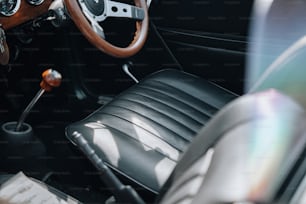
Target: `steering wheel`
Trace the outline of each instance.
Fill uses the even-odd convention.
[[[64,0],[64,3],[69,13],[71,18],[82,33],[88,40],[90,42],[100,50],[107,54],[115,57],[124,58],[129,57],[137,53],[143,46],[146,40],[148,32],[148,16],[147,5],[145,0],[134,0],[135,6],[110,0]],[[103,21],[109,17],[113,17],[128,18],[136,20],[136,30],[133,41],[128,46],[123,48],[114,45],[110,43],[105,40],[104,32],[103,28],[98,23]]]

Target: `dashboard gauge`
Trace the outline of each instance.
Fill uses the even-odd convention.
[[[20,8],[21,0],[0,0],[0,13],[5,16],[10,16],[15,14],[18,10]]]
[[[43,3],[45,1],[43,0],[27,0],[28,2],[29,3],[33,5],[39,5]]]

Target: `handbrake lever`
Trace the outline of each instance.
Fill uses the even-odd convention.
[[[74,132],[70,138],[74,144],[76,144],[80,149],[87,157],[99,171],[101,180],[112,189],[114,196],[116,200],[116,203],[139,204],[146,204],[143,200],[138,194],[132,187],[127,185],[123,185],[122,183],[109,168],[105,164],[103,160],[97,155],[95,151],[88,143],[81,133],[77,132]]]

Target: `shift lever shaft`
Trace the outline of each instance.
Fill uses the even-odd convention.
[[[46,90],[48,92],[52,90],[53,87],[57,87],[60,86],[62,77],[60,73],[55,70],[49,69],[45,71],[44,71],[42,75],[42,80],[40,84],[41,89],[39,90],[35,96],[28,105],[23,112],[20,117],[16,126],[15,132],[21,131],[20,130],[26,118],[34,106]]]

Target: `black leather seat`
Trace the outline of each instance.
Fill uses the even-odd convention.
[[[150,76],[121,94],[108,104],[99,109],[82,121],[69,125],[66,130],[66,134],[68,138],[77,133],[82,134],[93,148],[104,160],[110,167],[134,181],[154,192],[158,192],[170,174],[183,153],[193,139],[196,134],[207,122],[214,114],[226,104],[237,97],[235,94],[205,80],[190,74],[181,71],[173,70],[163,70]]]
[[[263,92],[252,94],[241,97],[227,105],[207,123],[207,126],[200,131],[178,163],[171,175],[163,187],[156,203],[165,204],[188,203],[192,204],[235,203],[290,203],[291,197],[287,196],[283,199],[282,194],[289,195],[297,189],[289,185],[297,178],[303,178],[305,171],[304,158],[300,156],[305,154],[306,141],[305,137],[306,129],[306,115],[305,108],[289,97],[274,90],[269,90]],[[63,201],[79,203],[78,201],[63,193],[39,181],[33,180]],[[0,176],[0,184],[7,180],[8,176]],[[301,190],[305,191],[303,184]],[[295,185],[300,185],[298,180]]]
[[[67,129],[67,137],[70,138],[74,134],[81,133],[95,150],[112,168],[149,189],[157,193],[166,180],[187,147],[201,127],[205,126],[210,117],[227,103],[236,97],[236,95],[197,77],[182,72],[169,70],[160,72],[149,77],[139,84],[126,91],[109,104],[101,108],[84,120],[70,125]],[[254,93],[272,88],[280,91],[306,107],[306,99],[303,93],[305,89],[305,72],[302,66],[305,62],[306,42],[304,21],[306,5],[305,1],[292,0],[294,1],[280,0],[276,1],[264,1],[254,5],[258,9],[264,9],[253,13],[260,15],[253,18],[258,21],[253,28],[253,34],[251,34],[251,50],[250,54],[255,53],[249,60],[249,71],[251,75],[257,75],[257,77],[248,77],[250,83],[248,87],[249,93]],[[233,114],[223,116],[220,123],[206,131],[198,142],[191,147],[190,156],[200,154],[196,151],[202,147],[206,151],[206,145],[212,145],[218,131],[235,119],[234,114],[239,115],[241,110],[237,109]],[[242,111],[252,112],[252,105]],[[188,165],[181,169],[187,170]],[[176,170],[181,174],[182,170]],[[198,144],[200,147],[194,148]],[[251,134],[250,129],[247,133]]]
[[[193,204],[238,203],[304,203],[302,202],[290,202],[294,193],[305,175],[305,168],[302,164],[301,159],[305,162],[306,132],[306,115],[305,108],[290,97],[286,96],[275,90],[271,89],[266,91],[243,96],[227,105],[209,121],[206,127],[201,130],[179,162],[168,180],[161,190],[158,203],[166,204],[187,203]],[[305,196],[305,186],[301,185],[302,194],[298,196]]]

